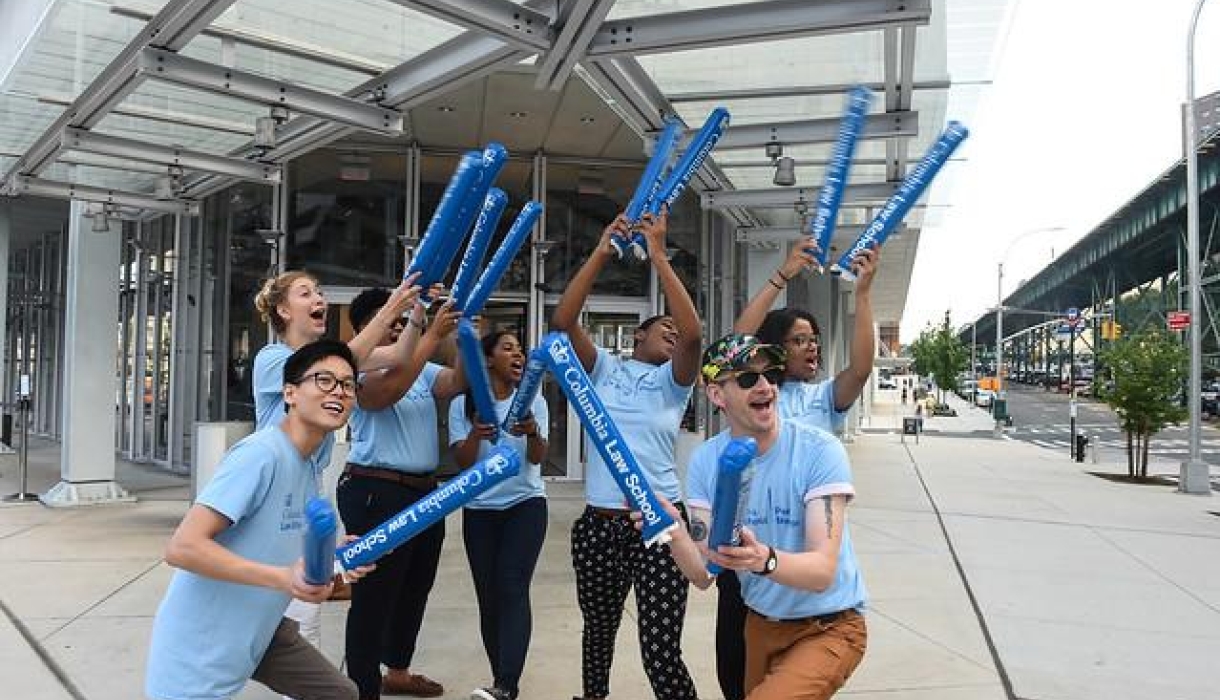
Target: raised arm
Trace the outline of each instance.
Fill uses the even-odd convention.
[[[360,407],[366,410],[380,410],[395,404],[408,392],[437,348],[447,335],[451,334],[456,325],[456,319],[460,314],[452,310],[452,305],[447,303],[438,310],[433,321],[414,344],[414,348],[407,362],[389,365],[366,374],[358,398]],[[418,335],[425,324],[422,310],[413,313],[403,334],[410,332]]]
[[[853,259],[852,268],[857,277],[855,285],[856,310],[848,366],[834,378],[834,409],[842,412],[852,405],[859,396],[872,371],[876,350],[871,299],[871,288],[879,263],[879,247],[863,250]]]
[[[450,399],[465,391],[468,385],[466,374],[462,367],[460,353],[454,352],[452,366],[446,367],[439,373],[433,385],[432,393],[435,399]],[[447,304],[437,313],[432,325],[436,332],[435,339],[429,339],[431,346],[425,349],[424,361],[433,356],[443,345],[454,342],[455,332],[463,313]]]
[[[597,355],[596,347],[592,340],[579,323],[580,314],[597,278],[605,264],[615,258],[614,249],[610,242],[613,235],[625,240],[629,232],[629,225],[624,215],[620,213],[603,231],[597,245],[585,262],[568,284],[551,319],[551,328],[568,334],[585,371],[592,371]]]
[[[400,317],[414,304],[420,292],[420,288],[414,284],[418,272],[405,279],[392,293],[387,301],[357,335],[347,342],[360,369],[384,366],[390,363],[393,353],[389,350],[374,357],[375,351]]]
[[[808,236],[795,243],[787,258],[776,271],[772,273],[768,280],[750,300],[734,324],[734,332],[755,335],[767,314],[774,306],[779,294],[791,280],[805,270],[812,269],[816,261],[813,254],[807,251],[817,248],[816,242],[812,236]]]
[[[666,248],[668,212],[658,217],[646,213],[641,222],[641,230],[647,241],[649,258],[655,270],[667,303],[667,311],[673,320],[678,334],[677,346],[672,357],[674,380],[682,386],[692,386],[698,376],[702,341],[702,326],[692,298],[669,261]]]

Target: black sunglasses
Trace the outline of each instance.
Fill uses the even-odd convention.
[[[769,384],[777,387],[783,384],[784,377],[784,369],[781,367],[772,367],[764,370],[749,370],[738,373],[731,377],[741,389],[752,389],[758,382],[760,377],[765,377]]]

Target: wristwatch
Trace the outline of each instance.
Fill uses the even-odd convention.
[[[768,554],[762,570],[754,573],[761,576],[768,576],[776,571],[778,564],[778,559],[776,551],[773,546],[768,546]]]

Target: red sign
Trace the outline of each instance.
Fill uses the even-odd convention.
[[[1184,330],[1189,327],[1191,320],[1189,311],[1169,311],[1167,314],[1167,322],[1169,330],[1174,331],[1179,331]]]

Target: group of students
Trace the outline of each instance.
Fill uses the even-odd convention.
[[[567,332],[578,357],[665,508],[682,524],[669,544],[646,547],[617,485],[595,449],[587,449],[586,507],[571,528],[571,553],[582,620],[582,694],[573,700],[608,698],[610,669],[627,593],[634,589],[644,670],[658,700],[696,700],[695,685],[682,657],[681,640],[689,585],[718,587],[717,672],[725,700],[831,697],[859,663],[865,650],[864,591],[846,523],[846,505],[854,493],[846,453],[834,435],[871,374],[874,349],[870,295],[878,254],[868,249],[856,257],[856,317],[849,363],[837,376],[815,383],[822,339],[814,317],[800,309],[771,310],[782,288],[815,262],[805,240],[798,245],[738,318],[733,333],[702,349],[702,327],[694,304],[666,255],[667,216],[647,216],[639,224],[669,312],[640,324],[630,357],[618,357],[597,346],[579,324],[580,312],[602,268],[616,257],[611,239],[630,236],[630,225],[622,214],[605,228],[597,247],[569,283],[552,318],[551,329]],[[383,693],[436,697],[444,687],[410,668],[429,593],[434,583],[444,536],[443,520],[376,563],[342,574],[352,585],[342,675],[316,649],[317,608],[333,587],[307,583],[300,560],[304,503],[322,491],[322,469],[329,463],[334,431],[349,424],[352,446],[335,494],[347,537],[361,536],[437,487],[437,405],[449,399],[449,449],[459,467],[471,466],[488,452],[499,427],[478,421],[459,360],[449,367],[431,362],[462,316],[446,303],[430,316],[411,277],[394,290],[365,290],[349,307],[355,335],[348,343],[324,340],[327,306],[316,280],[305,272],[289,272],[266,282],[255,303],[280,338],[259,351],[253,368],[257,431],[232,448],[170,539],[165,560],[177,569],[154,621],[145,693],[155,700],[232,698],[250,678],[298,700],[377,700]],[[516,699],[531,636],[530,586],[549,520],[540,465],[547,452],[549,410],[540,396],[523,419],[499,436],[523,457],[521,473],[478,497],[462,510],[463,537],[479,608],[481,637],[491,668],[491,683],[470,695],[479,700]],[[754,436],[759,454],[744,476],[740,542],[711,551],[707,547],[717,458],[730,436]],[[512,331],[492,330],[481,342],[498,418],[503,424],[525,366],[524,349]],[[682,413],[699,378],[729,427],[696,449],[681,485],[674,451]],[[726,572],[709,576],[709,561]]]

